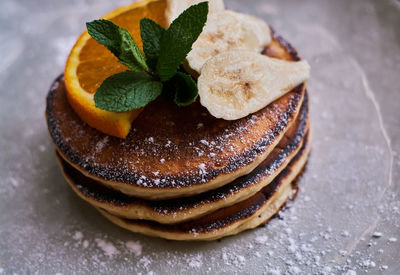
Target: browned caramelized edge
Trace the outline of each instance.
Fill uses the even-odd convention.
[[[134,220],[121,218],[125,223],[149,228],[153,230],[156,230],[169,232],[199,234],[211,232],[215,230],[220,230],[241,220],[247,219],[253,215],[268,202],[271,197],[277,192],[286,177],[290,176],[290,174],[294,172],[292,168],[299,159],[308,153],[309,147],[309,133],[307,133],[307,138],[305,139],[302,147],[297,155],[289,164],[272,182],[257,193],[248,199],[228,207],[222,208],[206,216],[201,217],[198,219],[175,224],[161,224],[157,222],[145,220]],[[293,182],[291,182],[293,190],[295,191],[291,199],[294,199],[298,191],[296,180],[302,173],[306,164],[306,162]],[[283,204],[279,209],[280,209],[285,205]],[[108,213],[106,210],[102,209],[104,211]]]
[[[65,174],[71,179],[70,181],[79,191],[84,196],[100,203],[108,204],[112,207],[123,207],[137,205],[144,205],[154,211],[166,215],[181,211],[222,200],[228,196],[242,191],[248,187],[258,183],[261,178],[269,175],[285,162],[286,158],[301,145],[308,129],[308,95],[306,94],[298,118],[298,124],[294,133],[290,140],[284,147],[280,147],[280,151],[272,160],[268,158],[263,162],[249,174],[241,177],[228,184],[216,189],[212,190],[193,196],[173,199],[152,201],[126,195],[110,188],[91,178],[87,177],[59,156]]]

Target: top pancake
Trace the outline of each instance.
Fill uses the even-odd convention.
[[[74,113],[66,100],[63,79],[59,77],[48,94],[46,114],[49,130],[58,151],[64,159],[84,174],[124,193],[148,199],[156,199],[188,196],[217,188],[251,171],[266,158],[295,120],[303,100],[305,87],[304,83],[256,113],[235,121],[228,121],[212,117],[198,101],[187,107],[180,107],[162,98],[148,105],[133,123],[131,131],[125,140],[106,135],[89,126]],[[296,51],[280,37],[274,34],[273,41],[265,51],[266,55],[288,60],[299,60]]]

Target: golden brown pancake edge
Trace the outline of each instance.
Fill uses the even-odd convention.
[[[250,173],[236,179],[232,182],[221,187],[207,192],[190,197],[185,197],[167,200],[157,201],[150,201],[125,195],[115,190],[109,188],[90,178],[86,177],[70,165],[58,154],[59,163],[66,179],[74,191],[83,199],[95,206],[103,209],[116,216],[131,219],[142,219],[153,220],[161,223],[172,224],[199,217],[213,211],[239,202],[246,199],[254,194],[271,182],[288,164],[293,157],[297,154],[301,147],[308,128],[308,98],[306,93],[303,105],[295,123],[285,134],[285,136],[268,157],[257,167]]]
[[[305,166],[310,150],[310,133],[308,133],[305,141],[300,151],[287,167],[270,184],[253,196],[246,200],[225,208],[220,209],[208,215],[195,220],[177,224],[162,224],[150,221],[140,220],[131,220],[118,217],[111,214],[104,210],[97,208],[97,210],[111,222],[123,228],[136,233],[173,240],[196,241],[207,241],[219,239],[228,236],[237,234],[245,230],[251,229],[266,223],[272,217],[285,205],[288,200],[293,199],[296,195],[298,190],[296,180],[301,174]]]

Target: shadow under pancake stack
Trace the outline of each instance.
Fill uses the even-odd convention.
[[[77,116],[68,104],[65,93],[65,88],[62,75],[55,81],[48,95],[46,112],[49,131],[55,145],[58,161],[68,183],[80,197],[98,209],[100,213],[112,222],[131,231],[173,240],[214,240],[265,224],[290,199],[296,195],[297,187],[295,180],[304,168],[310,149],[310,140],[308,110],[308,96],[304,83],[259,111],[239,120],[229,121],[214,118],[197,102],[187,107],[179,107],[161,98],[147,106],[137,119],[133,122],[131,131],[125,140],[106,135],[90,127]],[[281,36],[273,34],[273,42],[263,51],[266,55],[287,60],[299,60],[297,53]]]

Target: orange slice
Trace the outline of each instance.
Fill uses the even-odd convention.
[[[104,133],[121,138],[125,138],[129,132],[132,122],[140,113],[142,109],[138,109],[126,112],[111,112],[100,109],[95,106],[94,95],[97,89],[108,76],[127,70],[128,68],[118,62],[117,58],[112,55],[105,47],[99,44],[85,31],[80,37],[72,49],[66,63],[65,72],[65,81],[67,92],[67,99],[74,110],[84,122]],[[119,8],[109,13],[103,17],[128,30],[131,34],[138,45],[142,50],[139,21],[144,17],[150,18],[164,27],[166,22],[164,14],[166,4],[164,0],[144,0],[130,5]]]

